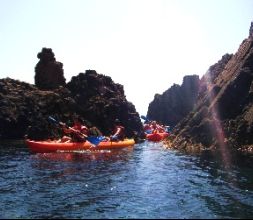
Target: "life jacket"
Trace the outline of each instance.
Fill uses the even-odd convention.
[[[157,128],[158,132],[160,133],[164,133],[165,131],[165,130],[162,126],[158,125]]]
[[[153,134],[158,132],[157,128],[158,130],[157,124],[153,124],[152,123],[151,128]]]
[[[145,133],[147,134],[151,134],[153,130],[152,129],[151,125],[147,124],[144,124],[143,128]]]
[[[86,135],[88,135],[88,133],[89,129],[84,125],[77,123],[78,124],[74,124],[74,126],[72,128]]]
[[[149,124],[145,124],[143,127],[144,131],[149,130],[151,130],[151,126]]]
[[[72,132],[71,136],[73,141],[76,142],[85,142],[86,140],[86,138],[84,135],[89,136],[88,135],[89,131],[87,127],[79,123],[76,123],[72,128],[78,131],[78,132]],[[78,133],[79,131],[81,133]],[[81,134],[85,134],[83,135]]]

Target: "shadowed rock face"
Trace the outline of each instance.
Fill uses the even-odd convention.
[[[36,86],[10,78],[0,79],[0,139],[23,139],[25,134],[29,138],[37,140],[41,140],[49,138],[60,138],[62,129],[49,121],[47,117],[52,116],[59,121],[65,122],[71,126],[73,122],[73,116],[80,116],[88,127],[95,126],[102,131],[104,135],[111,135],[115,119],[118,118],[123,126],[126,126],[126,137],[140,137],[143,135],[142,124],[134,105],[127,101],[124,92],[123,86],[113,82],[110,77],[97,73],[93,70],[88,70],[85,72],[73,77],[69,83],[65,84],[61,63],[56,62],[52,50],[43,48],[42,52],[38,54],[40,61],[35,68],[42,71],[40,76],[36,71],[36,79],[38,80]],[[54,72],[53,69],[59,71]],[[60,73],[58,77],[55,76]],[[45,79],[42,77],[47,76]]]
[[[150,103],[148,115],[152,119],[159,120],[166,123],[177,124],[173,130],[173,134],[168,142],[169,147],[191,151],[196,151],[196,149],[218,149],[222,154],[227,156],[229,151],[253,153],[253,23],[252,21],[249,33],[249,37],[242,42],[238,50],[234,55],[230,54],[226,54],[215,64],[211,66],[207,72],[201,79],[199,83],[199,88],[194,90],[193,96],[188,109],[188,115],[185,111],[185,118],[180,108],[183,108],[181,102],[185,102],[182,98],[185,94],[178,85],[175,85],[162,95],[156,95],[154,101]],[[175,100],[180,103],[175,104]],[[175,116],[172,112],[176,112]]]
[[[126,129],[127,136],[134,136],[135,134],[139,134],[142,130],[142,125],[138,114],[133,104],[127,101],[124,92],[123,86],[119,84],[113,82],[111,78],[107,76],[101,74],[97,74],[95,70],[88,70],[84,73],[80,73],[78,76],[72,77],[71,81],[67,85],[67,87],[71,92],[73,98],[78,105],[76,110],[79,114],[83,115],[88,118],[90,122],[98,126],[104,134],[109,134],[113,128],[113,125],[116,118],[118,118]]]
[[[253,39],[250,37],[243,41],[235,55],[226,55],[216,64],[210,67],[208,72],[201,78],[201,87],[197,103],[193,111],[178,124],[174,130],[174,133],[176,137],[173,142],[174,147],[186,148],[193,144],[202,144],[202,148],[222,148],[242,150],[253,145],[253,73]]]
[[[50,125],[47,120],[48,115],[58,113],[59,109],[62,111],[67,111],[66,108],[70,108],[70,106],[73,106],[71,100],[65,101],[65,97],[68,95],[63,92],[53,91],[45,91],[39,90],[36,86],[8,78],[0,80],[0,139],[17,139],[24,138],[24,136],[27,132],[30,125],[30,137],[37,139],[50,136]]]
[[[158,121],[164,124],[167,124],[173,126],[175,125],[191,111],[197,99],[199,87],[199,78],[196,74],[191,76],[184,76],[183,82],[181,86],[175,84],[169,89],[162,94],[163,95],[156,94],[153,101],[149,105],[148,111],[147,115],[149,119]]]
[[[61,62],[57,62],[55,59],[55,55],[54,54],[50,48],[43,48],[42,50],[37,56],[40,60],[37,64],[35,68],[35,84],[39,89],[43,89],[45,90],[59,88],[57,87],[62,86],[66,85],[63,70],[63,65]]]

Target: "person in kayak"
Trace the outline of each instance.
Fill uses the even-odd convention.
[[[145,133],[147,134],[151,134],[153,130],[152,129],[151,124],[148,122],[144,124],[143,127]]]
[[[158,127],[156,121],[152,121],[151,123],[151,127],[150,125],[152,132],[153,133],[157,133],[157,129]]]
[[[152,133],[164,133],[165,131],[164,127],[163,126],[158,124],[156,121],[152,121],[151,125]]]
[[[89,136],[91,137],[95,137],[101,141],[105,142],[110,141],[110,137],[108,137],[104,136],[100,130],[95,126],[93,126],[89,128]]]
[[[157,123],[156,127],[157,125],[157,129],[158,133],[162,133],[166,132],[165,129],[164,125]]]
[[[110,137],[111,141],[117,141],[124,140],[125,136],[125,129],[121,124],[119,120],[120,119],[116,119],[115,121],[115,125],[114,128],[113,133]]]
[[[63,131],[65,135],[62,137],[61,142],[67,143],[68,142],[85,142],[89,134],[89,130],[83,123],[82,119],[77,117],[74,118],[74,123],[72,127],[63,126]]]
[[[89,135],[94,136],[103,136],[102,132],[95,126],[93,126],[89,128]]]

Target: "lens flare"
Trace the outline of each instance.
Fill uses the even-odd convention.
[[[223,162],[224,167],[228,169],[231,165],[231,160],[230,153],[227,142],[227,138],[226,138],[223,126],[221,122],[219,112],[219,108],[216,101],[215,100],[215,95],[212,88],[213,88],[213,84],[211,80],[210,73],[209,71],[206,75],[207,76],[205,80],[206,80],[207,90],[207,97],[210,104],[210,108],[209,109],[211,118],[210,118],[212,123],[211,126],[211,131],[213,135],[213,137],[215,137],[220,150]]]

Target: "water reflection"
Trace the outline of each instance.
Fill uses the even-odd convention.
[[[86,151],[81,151],[63,152],[65,151],[54,153],[39,153],[31,156],[35,160],[41,160],[56,161],[61,162],[59,161],[78,162],[99,161],[105,161],[103,160],[113,161],[127,158],[126,155],[133,152],[133,147],[128,147],[128,148],[117,150],[104,150],[92,151],[84,150]]]
[[[64,152],[56,153],[47,153],[31,155],[30,159],[33,170],[36,176],[45,175],[45,171],[50,177],[50,179],[58,179],[64,177],[68,177],[72,178],[71,181],[77,179],[94,177],[95,180],[98,174],[109,173],[113,175],[117,167],[125,164],[133,155],[133,147],[118,150],[87,151]]]
[[[119,150],[96,152],[88,152],[31,154],[27,149],[13,146],[13,149],[4,149],[0,154],[0,217],[7,218],[107,218],[235,218],[249,218],[253,216],[252,206],[253,202],[252,175],[251,168],[246,163],[241,167],[238,160],[233,160],[229,172],[224,166],[221,159],[215,155],[205,154],[198,156],[188,155],[166,149],[159,143],[145,143],[130,148]]]
[[[240,157],[236,157],[231,160],[230,168],[224,166],[221,155],[215,155],[209,152],[205,152],[198,157],[191,157],[190,161],[191,160],[196,167],[195,172],[191,168],[192,177],[191,184],[192,184],[191,188],[197,186],[198,188],[196,196],[200,199],[204,201],[208,208],[219,217],[225,216],[229,218],[234,218],[232,217],[241,218],[252,218],[253,214],[252,210],[253,194],[253,184],[249,184],[253,182],[253,173],[249,171],[252,169],[248,162],[245,161],[251,159],[247,157],[243,158],[244,163],[240,163],[243,159]],[[242,214],[241,210],[245,210]],[[246,163],[249,166],[245,166]]]

